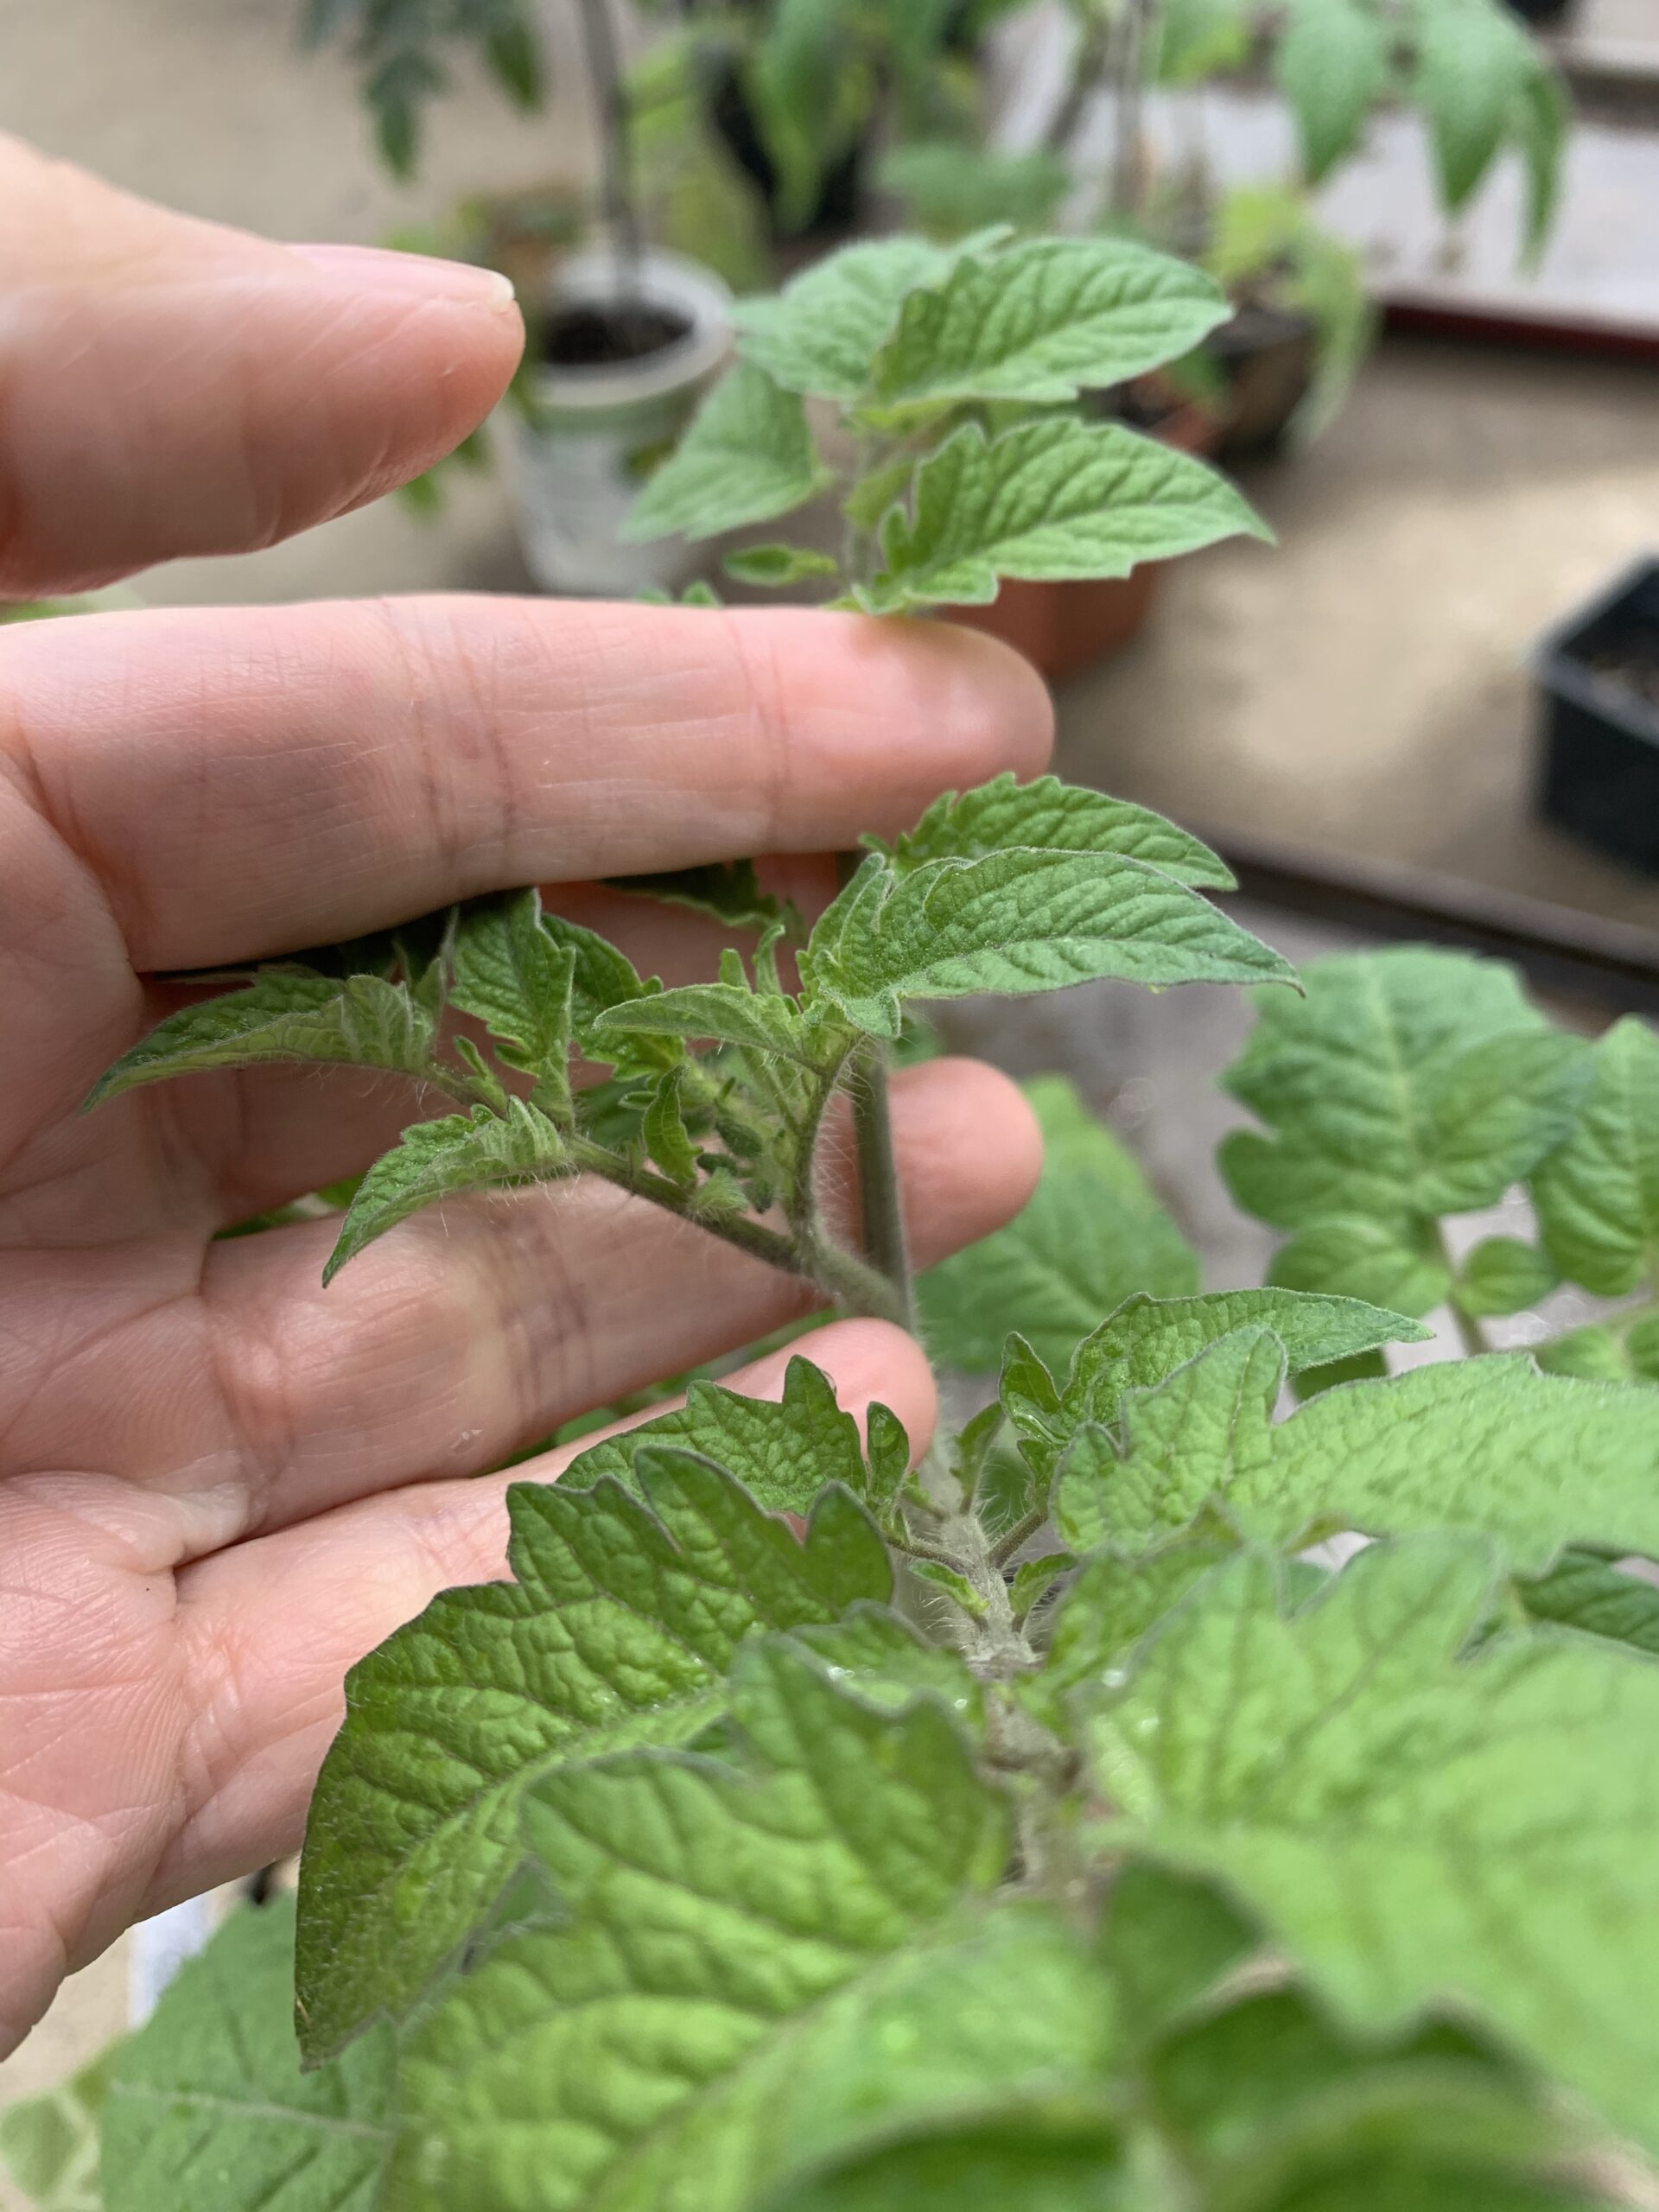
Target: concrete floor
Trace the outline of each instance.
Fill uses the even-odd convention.
[[[1154,630],[1129,654],[1072,685],[1062,702],[1062,764],[1071,772],[1204,824],[1441,869],[1659,927],[1659,889],[1579,851],[1530,821],[1530,707],[1522,662],[1532,639],[1610,572],[1659,540],[1659,380],[1652,371],[1401,343],[1386,347],[1364,376],[1347,415],[1317,452],[1256,475],[1249,486],[1281,534],[1281,550],[1224,548],[1173,573]],[[424,182],[401,193],[376,171],[341,62],[295,54],[286,0],[0,0],[0,124],[179,207],[291,238],[370,239],[436,212],[461,191],[534,178],[548,168],[549,127],[514,121],[486,91],[468,84],[437,114]],[[1257,1231],[1232,1216],[1208,1163],[1228,1112],[1208,1083],[1235,1052],[1247,1016],[1236,998],[1197,991],[1160,1001],[1105,988],[969,1022],[974,1038],[1020,1069],[1067,1064],[1137,1143],[1205,1249],[1213,1284],[1255,1280],[1263,1256]],[[436,526],[390,503],[245,561],[178,563],[140,581],[153,602],[238,601],[449,586],[524,588],[499,490],[469,480]],[[59,2080],[124,2018],[129,1965],[123,1945],[70,1986],[47,2024],[0,2073],[0,2101]],[[1636,36],[1659,16],[1659,0],[1599,0],[1607,26]],[[1300,958],[1330,948],[1328,933],[1263,917],[1266,931]],[[581,133],[562,124],[557,143],[579,161]]]
[[[1541,632],[1640,554],[1659,550],[1659,371],[1414,340],[1388,343],[1364,374],[1344,416],[1312,454],[1246,474],[1245,485],[1280,534],[1276,551],[1242,541],[1175,567],[1151,631],[1128,654],[1071,684],[1062,701],[1062,763],[1069,772],[1208,827],[1421,868],[1659,927],[1659,885],[1599,858],[1532,818],[1535,714],[1525,658]]]

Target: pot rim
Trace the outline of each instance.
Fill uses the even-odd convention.
[[[716,273],[690,257],[658,247],[646,247],[641,257],[642,295],[648,303],[683,313],[690,318],[690,330],[671,346],[639,361],[571,366],[537,364],[532,378],[537,400],[561,410],[607,410],[662,397],[696,385],[717,368],[731,345],[731,290]],[[588,248],[561,261],[549,273],[543,303],[547,309],[575,302],[613,304],[620,296],[620,256],[611,246]]]

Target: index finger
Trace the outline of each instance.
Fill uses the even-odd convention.
[[[1006,768],[1030,776],[1046,760],[1052,716],[1040,679],[1007,648],[967,630],[798,610],[733,612],[448,596],[362,605],[146,612],[19,626],[0,635],[0,796],[9,760],[50,833],[66,883],[92,873],[140,972],[227,963],[366,933],[480,893],[535,883],[664,870],[736,857],[846,848],[865,830],[896,834],[945,787],[969,787]],[[40,842],[10,836],[0,875],[0,931],[15,897],[15,941],[64,899]]]
[[[377,497],[454,449],[501,396],[522,348],[523,327],[505,279],[469,266],[360,247],[293,248],[153,207],[0,133],[0,290],[7,309],[0,335],[0,600],[85,588],[162,559],[258,548]]]

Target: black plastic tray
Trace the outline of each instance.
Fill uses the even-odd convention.
[[[1659,873],[1659,707],[1594,664],[1604,655],[1633,650],[1647,653],[1659,667],[1659,558],[1648,556],[1542,641],[1532,664],[1542,696],[1542,811],[1546,818],[1617,858],[1650,873]]]

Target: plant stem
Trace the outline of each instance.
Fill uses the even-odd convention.
[[[700,1214],[680,1187],[650,1169],[630,1165],[606,1148],[586,1139],[569,1138],[566,1146],[572,1165],[680,1217],[753,1257],[819,1289],[849,1314],[905,1324],[893,1287],[882,1274],[855,1256],[821,1241],[804,1245],[743,1215]]]
[[[1156,0],[1126,0],[1117,29],[1113,69],[1116,83],[1116,128],[1110,202],[1111,213],[1122,219],[1136,219],[1142,212],[1146,48],[1154,22]]]
[[[1051,119],[1045,136],[1045,150],[1058,155],[1066,154],[1089,104],[1102,83],[1110,48],[1109,21],[1102,15],[1084,21],[1065,94]]]
[[[870,537],[855,520],[849,506],[843,508],[842,565],[846,583],[868,583],[870,580]],[[873,467],[874,443],[868,432],[861,431],[857,436],[852,476],[853,487],[861,486]]]
[[[1000,1568],[1012,1560],[1022,1547],[1046,1526],[1049,1516],[1047,1505],[1032,1510],[994,1543],[990,1556]]]
[[[917,1315],[892,1129],[887,1049],[880,1039],[869,1039],[855,1050],[849,1060],[864,1250],[870,1263],[893,1287],[899,1325],[915,1334]],[[854,877],[865,855],[857,851],[839,855],[839,877],[843,887]]]
[[[916,1325],[914,1294],[893,1137],[887,1056],[880,1041],[872,1039],[858,1056],[852,1090],[856,1159],[862,1215],[864,1247],[868,1260],[893,1288],[899,1323],[914,1334]]]
[[[591,82],[601,124],[602,143],[601,210],[619,259],[624,296],[630,302],[638,297],[645,244],[635,188],[633,136],[628,96],[609,0],[579,0],[579,10]]]
[[[1448,1297],[1448,1303],[1465,1357],[1479,1357],[1490,1352],[1492,1347],[1478,1319],[1465,1313],[1457,1300],[1454,1288]],[[1438,1253],[1454,1284],[1457,1273],[1444,1233],[1438,1233]]]
[[[1465,1357],[1478,1357],[1491,1353],[1492,1347],[1478,1319],[1466,1314],[1454,1299],[1451,1301],[1451,1308],[1457,1330]]]

